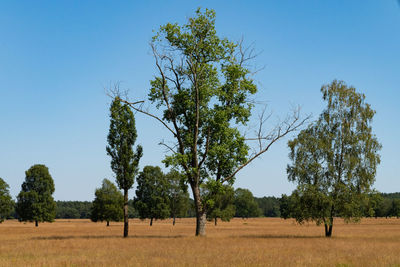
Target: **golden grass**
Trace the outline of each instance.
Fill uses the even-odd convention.
[[[93,223],[87,220],[58,220],[53,223],[41,223],[37,229],[33,223],[20,223],[16,221],[6,221],[0,225],[0,266],[205,266],[338,266],[400,266],[400,219],[365,219],[359,224],[346,224],[341,220],[337,219],[333,229],[333,237],[329,239],[324,237],[323,227],[310,224],[300,226],[289,220],[283,220],[276,218],[259,218],[247,220],[235,219],[228,223],[221,222],[215,227],[211,222],[207,226],[207,238],[194,237],[194,219],[178,219],[176,225],[172,226],[170,220],[154,222],[152,227],[148,226],[148,221],[130,220],[130,238],[122,239],[122,223],[111,223],[111,227],[106,227],[104,223]]]

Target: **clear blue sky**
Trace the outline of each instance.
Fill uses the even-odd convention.
[[[238,41],[243,35],[248,44],[254,42],[256,49],[262,52],[255,63],[266,68],[256,76],[259,86],[258,99],[266,100],[275,118],[285,116],[292,104],[302,105],[303,114],[312,113],[315,119],[323,108],[319,87],[335,78],[345,81],[367,95],[366,99],[377,112],[373,125],[374,131],[383,146],[375,187],[382,192],[400,191],[399,169],[400,133],[399,119],[400,112],[400,6],[396,0],[320,1],[315,0],[299,1],[181,1],[0,1],[0,176],[9,184],[12,197],[16,196],[25,177],[24,173],[31,165],[39,163],[48,165],[56,184],[55,200],[93,200],[95,187],[99,187],[103,178],[113,178],[105,148],[109,123],[108,110],[110,101],[103,89],[116,81],[122,81],[122,87],[131,90],[131,99],[145,98],[155,70],[148,43],[159,26],[168,22],[184,23],[199,6],[216,9],[217,15],[217,31],[219,35]],[[288,162],[287,139],[282,141],[237,176],[236,187],[249,188],[256,196],[288,194],[295,187],[286,179],[286,166]],[[137,114],[138,141],[145,148],[141,165],[161,165],[165,149],[157,145],[160,140],[169,138],[168,134],[156,122]]]

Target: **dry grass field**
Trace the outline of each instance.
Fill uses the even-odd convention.
[[[194,219],[178,219],[176,226],[172,226],[170,220],[155,222],[151,228],[146,221],[130,220],[130,238],[122,239],[122,223],[111,223],[111,227],[106,227],[104,223],[93,223],[87,220],[58,220],[53,223],[44,223],[35,228],[33,223],[20,223],[16,221],[6,221],[0,225],[0,266],[205,266],[353,266],[400,266],[400,219],[365,219],[359,224],[345,224],[339,219],[333,229],[333,237],[328,239],[323,236],[323,227],[318,227],[313,224],[299,226],[291,220],[283,220],[276,218],[235,219],[228,223],[219,223],[217,227],[210,223],[207,227],[207,238],[194,237]]]

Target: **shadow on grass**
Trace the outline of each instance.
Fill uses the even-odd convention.
[[[51,236],[47,236],[33,237],[32,240],[60,240],[79,239],[108,239],[123,238],[122,235],[74,235],[64,236],[58,235],[55,235]],[[132,236],[128,236],[128,238],[135,238],[162,239],[167,239],[182,238],[186,236],[182,235],[173,235],[169,236],[153,235],[130,235]]]
[[[258,235],[254,234],[256,235],[237,235],[239,236],[232,235],[231,237],[247,238],[251,238],[270,239],[319,239],[326,238],[325,236],[317,235],[313,236],[305,235],[276,235],[268,234]]]

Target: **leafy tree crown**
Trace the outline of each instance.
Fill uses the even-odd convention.
[[[106,148],[107,152],[111,157],[111,167],[116,176],[116,178],[119,188],[124,189],[128,189],[132,187],[134,182],[134,178],[138,171],[138,165],[143,153],[143,149],[140,145],[136,147],[136,152],[133,151],[133,146],[137,137],[134,115],[128,105],[121,103],[117,96],[112,103],[110,109],[110,124],[109,133],[107,139],[109,144]]]

